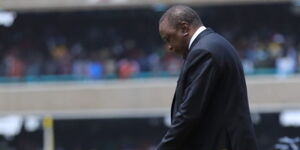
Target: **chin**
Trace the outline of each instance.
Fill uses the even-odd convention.
[[[175,54],[179,56],[184,56],[184,54],[180,52],[176,52]]]
[[[183,54],[179,51],[175,51],[173,52],[177,55],[181,55]]]
[[[185,54],[186,51],[176,51],[176,54],[182,56],[186,55],[186,52]]]

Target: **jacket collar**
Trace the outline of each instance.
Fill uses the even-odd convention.
[[[201,26],[200,26],[192,36],[189,42],[188,48],[192,47],[191,46],[191,45],[198,35],[202,33],[200,32],[202,32],[207,28],[203,25]]]
[[[201,38],[209,34],[215,32],[210,28],[206,28],[205,30],[198,35],[192,43],[189,49],[188,48],[188,53],[187,51],[186,55],[183,56],[183,57],[185,60],[188,54],[198,42]]]

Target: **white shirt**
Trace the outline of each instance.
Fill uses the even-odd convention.
[[[202,26],[198,28],[191,38],[189,42],[189,48],[188,46],[189,50],[193,42],[199,34],[205,30],[207,28],[204,26]]]

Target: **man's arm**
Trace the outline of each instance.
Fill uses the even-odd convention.
[[[200,122],[201,118],[209,100],[212,92],[214,88],[216,80],[216,72],[217,68],[213,61],[211,54],[203,50],[199,50],[190,54],[191,58],[188,58],[188,73],[188,85],[184,91],[183,97],[183,101],[175,115],[170,128],[166,134],[157,148],[157,150],[181,150],[188,136],[193,130]]]

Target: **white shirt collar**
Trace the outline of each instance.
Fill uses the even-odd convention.
[[[191,38],[189,42],[189,48],[188,46],[189,50],[193,42],[199,34],[205,30],[207,28],[204,26],[202,26],[198,28]]]

